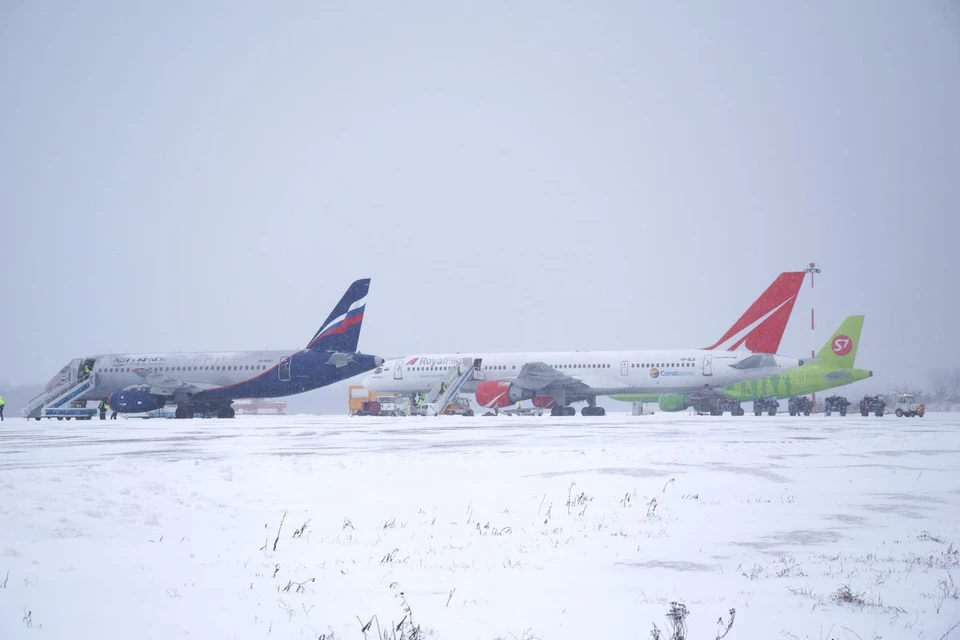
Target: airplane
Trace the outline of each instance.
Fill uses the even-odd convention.
[[[604,408],[596,405],[596,397],[621,393],[683,392],[728,385],[764,377],[803,365],[804,361],[775,354],[804,278],[804,272],[785,272],[780,275],[716,343],[704,349],[608,351],[578,351],[526,353],[471,354],[483,363],[462,389],[473,393],[479,405],[497,410],[528,399],[537,407],[551,410],[551,416],[574,415],[573,403],[586,402],[580,413],[585,416],[605,415]],[[390,359],[364,379],[363,386],[369,390],[417,395],[444,383],[457,368],[465,354],[441,354],[437,355],[416,355]]]
[[[611,398],[628,402],[657,402],[661,411],[669,412],[682,411],[691,407],[706,409],[716,406],[718,394],[740,402],[753,401],[766,396],[772,396],[781,399],[820,392],[868,378],[874,374],[871,370],[853,368],[864,321],[864,315],[853,315],[846,318],[818,352],[815,360],[798,369],[769,377],[750,380],[707,392],[656,394],[614,394]]]
[[[319,388],[369,371],[383,365],[383,358],[358,352],[358,344],[370,282],[368,278],[353,282],[321,326],[303,349],[291,350],[219,352],[104,354],[73,359],[54,377],[24,411],[24,417],[73,417],[89,419],[94,411],[86,408],[86,401],[106,399],[113,410],[122,413],[145,413],[161,408],[168,402],[176,402],[175,418],[192,418],[195,412],[225,418],[235,417],[231,402],[236,399],[283,397]]]

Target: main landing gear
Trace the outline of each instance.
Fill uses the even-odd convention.
[[[230,419],[235,417],[235,411],[232,406],[221,407],[212,411],[209,407],[204,408],[191,405],[178,404],[174,416],[177,419],[184,419],[193,418],[195,413],[202,413],[204,417],[210,417],[215,414],[216,418]]]
[[[576,415],[576,409],[571,406],[555,406],[551,408],[551,416],[572,416]],[[594,405],[581,408],[581,415],[586,416],[605,416],[605,409]]]

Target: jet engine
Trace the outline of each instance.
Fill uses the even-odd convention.
[[[666,394],[661,394],[658,399],[658,404],[661,411],[668,412],[673,412],[682,411],[686,409],[688,405],[688,401],[687,394],[675,393],[668,393]]]
[[[166,399],[160,396],[143,391],[133,390],[126,390],[114,393],[110,395],[108,401],[111,409],[123,413],[135,413],[152,411],[163,407]]]
[[[474,394],[479,405],[488,408],[501,408],[509,406],[523,400],[531,399],[534,395],[532,391],[524,389],[505,381],[485,381],[477,384]]]
[[[553,396],[547,395],[534,395],[531,400],[533,405],[536,407],[544,409],[551,409],[556,406],[556,402]]]

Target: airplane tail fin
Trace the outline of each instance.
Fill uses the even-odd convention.
[[[854,315],[847,317],[817,354],[818,360],[840,368],[853,368],[864,320],[864,315]]]
[[[743,347],[751,352],[762,353],[777,353],[783,334],[797,298],[806,273],[802,272],[783,272],[774,281],[724,335],[714,345],[705,348],[710,351],[719,349],[733,351]]]
[[[365,300],[369,289],[370,278],[358,280],[352,283],[326,320],[307,345],[307,349],[317,351],[327,351],[356,352],[358,344],[365,307]]]

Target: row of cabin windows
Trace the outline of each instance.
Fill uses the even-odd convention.
[[[554,368],[563,369],[590,369],[607,368],[611,368],[611,364],[577,364],[573,365],[554,365]]]
[[[691,362],[685,362],[683,363],[648,363],[632,364],[630,368],[649,368],[653,367],[662,368],[691,368],[695,366],[695,363]]]
[[[231,370],[235,371],[242,370],[264,370],[268,367],[265,365],[227,365],[225,366],[191,366],[147,368],[148,372],[190,371],[207,370],[214,370],[218,371],[225,370]],[[108,368],[103,371],[110,373],[131,372],[132,368]]]
[[[414,366],[409,370],[416,371],[451,371],[455,369],[455,367],[430,366]],[[507,370],[507,365],[483,365],[483,370]],[[514,364],[511,369],[517,369]]]
[[[682,363],[632,363],[630,368],[649,368],[653,367],[662,368],[692,368],[696,364],[692,362],[684,362]],[[599,368],[608,369],[613,365],[607,364],[577,364],[575,365],[553,365],[555,369],[597,369]],[[414,371],[451,371],[455,367],[423,366],[415,367],[410,368]],[[506,370],[508,365],[484,365],[483,370]],[[515,370],[517,366],[513,365],[510,367]]]

